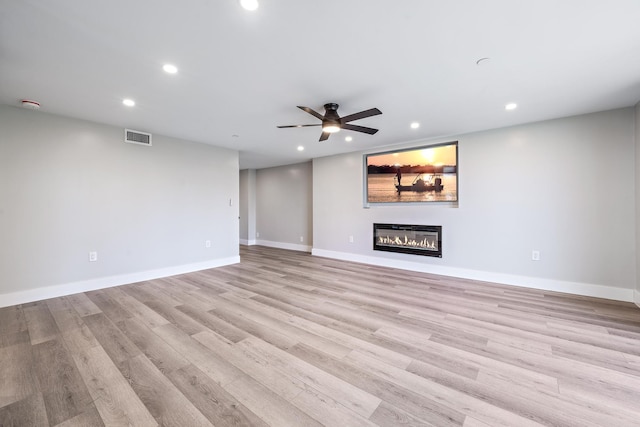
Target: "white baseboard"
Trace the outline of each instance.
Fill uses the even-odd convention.
[[[639,290],[635,290],[634,293],[634,302],[639,308],[640,306],[640,292]]]
[[[37,288],[16,292],[4,294],[0,294],[0,307],[4,307],[68,295],[143,281],[182,274],[239,263],[241,258],[237,256],[224,258],[154,270],[145,271],[120,275],[97,278],[83,281]]]
[[[263,240],[256,240],[256,245],[258,245],[276,248],[285,249],[304,252],[311,253],[311,246],[295,244],[288,243],[282,242],[278,242]]]
[[[582,283],[523,276],[475,270],[440,266],[392,259],[318,249],[314,248],[311,255],[342,260],[427,273],[489,282],[522,287],[566,293],[629,302],[634,302],[634,290],[586,283]],[[636,305],[640,301],[638,291],[635,291]]]
[[[239,242],[241,245],[248,246],[256,245],[256,240],[254,240],[240,239]]]

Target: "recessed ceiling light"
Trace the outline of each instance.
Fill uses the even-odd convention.
[[[257,0],[240,0],[241,5],[244,9],[249,11],[253,11],[257,9],[259,5]]]
[[[416,129],[420,127],[420,123],[416,122],[412,122],[410,126],[412,129]]]
[[[121,102],[126,106],[132,107],[135,106],[135,101],[134,101],[131,99],[125,99]]]
[[[505,105],[505,110],[513,110],[517,108],[517,104],[515,103],[509,103]]]
[[[170,74],[176,74],[178,70],[176,66],[171,64],[166,64],[163,66],[163,70],[166,72]]]
[[[346,136],[345,139],[345,141],[350,142],[354,139],[350,136]]]
[[[304,151],[304,147],[302,146],[298,146],[297,149],[299,151]]]

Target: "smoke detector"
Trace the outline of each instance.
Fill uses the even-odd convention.
[[[40,109],[40,103],[36,102],[37,101],[23,99],[21,102],[22,107],[29,109],[33,109],[36,110]]]

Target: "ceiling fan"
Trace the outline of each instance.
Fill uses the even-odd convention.
[[[297,107],[321,120],[322,124],[310,124],[298,125],[276,126],[279,128],[293,128],[317,126],[322,126],[322,132],[319,141],[323,141],[328,139],[331,133],[339,132],[342,129],[366,133],[372,135],[379,131],[377,129],[349,124],[349,122],[373,116],[383,114],[379,109],[375,108],[370,109],[342,117],[339,116],[337,112],[339,105],[335,103],[328,103],[324,105],[325,111],[324,116],[310,108],[302,106]]]

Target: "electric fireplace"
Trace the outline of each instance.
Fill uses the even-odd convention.
[[[373,249],[381,251],[396,252],[417,255],[436,257],[442,257],[442,226],[415,225],[395,224],[386,224],[374,223],[373,236]]]

